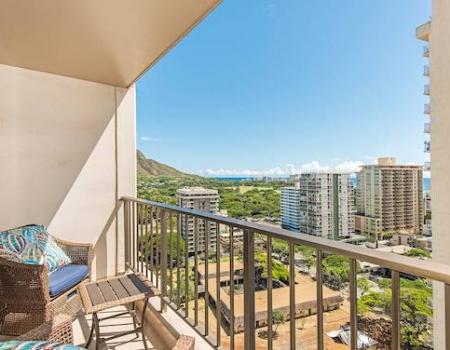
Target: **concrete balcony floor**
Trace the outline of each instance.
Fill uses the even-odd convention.
[[[131,334],[108,341],[107,343],[102,341],[100,349],[104,350],[108,349],[125,350],[138,350],[145,349],[142,340],[142,335]],[[115,335],[115,334],[133,329],[133,321],[131,315],[124,315],[103,321],[100,329],[102,336],[107,337]],[[73,323],[74,339],[74,344],[82,347],[86,342],[89,335],[92,322],[92,315],[84,315],[81,311]],[[153,330],[151,327],[147,327],[147,343],[149,349],[162,349],[166,347],[162,339],[156,334],[151,334],[148,329]],[[117,314],[127,311],[125,307],[117,307],[99,313],[99,319]],[[90,349],[95,349],[95,337],[89,348]]]
[[[195,349],[212,349],[190,326],[171,309],[167,307],[166,311],[162,313],[157,312],[160,308],[160,300],[157,296],[149,300],[149,309],[146,313],[146,321],[144,325],[148,348],[157,350],[164,349],[171,349],[174,345],[179,335],[183,334],[195,337]],[[99,322],[102,337],[109,337],[122,332],[128,331],[133,329],[133,321],[131,315],[127,314]],[[100,349],[105,350],[109,349],[120,350],[139,350],[144,349],[142,338],[142,334],[137,335],[133,333],[122,337],[110,340],[106,342],[102,341]],[[92,322],[92,316],[83,314],[85,313],[81,309],[73,323],[74,344],[80,346],[84,346],[89,336]],[[126,307],[116,307],[100,312],[98,315],[100,319],[126,311]],[[89,350],[95,349],[95,340],[90,345]]]

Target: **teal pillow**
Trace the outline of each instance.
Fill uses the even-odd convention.
[[[61,344],[59,343],[44,341],[27,341],[9,340],[11,341],[0,342],[0,350],[81,350],[84,349],[77,346]]]
[[[40,265],[45,263],[50,273],[56,271],[66,265],[71,264],[71,260],[64,252],[54,241],[43,225],[28,225],[1,232],[0,233],[0,256],[12,261],[27,264]]]

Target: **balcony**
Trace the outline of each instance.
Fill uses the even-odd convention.
[[[431,114],[431,109],[430,104],[424,104],[424,114],[429,115]]]
[[[431,32],[432,23],[433,22],[429,21],[425,23],[416,28],[416,38],[423,41],[429,41],[429,36],[430,38]]]
[[[278,348],[284,344],[291,348],[304,346],[305,334],[315,335],[308,345],[318,349],[333,348],[337,345],[327,334],[338,326],[330,320],[342,313],[348,315],[350,349],[356,349],[356,333],[364,331],[369,337],[374,335],[361,319],[356,306],[358,301],[357,284],[359,263],[364,261],[392,271],[392,309],[390,315],[384,315],[390,320],[392,349],[399,349],[401,329],[400,314],[400,281],[406,274],[450,283],[450,276],[447,267],[427,261],[420,261],[389,253],[385,253],[357,246],[229,218],[220,217],[210,213],[129,197],[123,197],[125,234],[124,247],[126,266],[133,271],[144,273],[161,289],[161,301],[166,309],[162,314],[171,313],[194,329],[198,336],[214,348],[239,349]],[[176,231],[184,220],[229,227],[229,251],[224,251],[220,245],[194,255],[182,250],[185,233]],[[343,256],[350,261],[350,271],[348,293],[333,291],[323,282],[327,279],[322,260],[331,254]],[[276,258],[273,254],[273,239],[285,242],[289,247],[285,262],[289,273],[284,287],[275,287],[271,278]],[[297,267],[296,246],[307,246],[315,252],[314,277],[300,273]],[[262,253],[267,255],[266,265],[268,280],[263,289],[255,279],[261,266],[256,257]],[[267,324],[271,324],[276,314],[280,311],[286,315],[287,324],[278,329],[277,337]],[[244,232],[242,250],[238,249],[232,233],[238,231]],[[198,247],[198,235],[194,231],[194,245]],[[262,243],[256,244],[256,235]]]
[[[431,85],[427,84],[425,86],[424,84],[424,89],[423,93],[425,96],[429,96],[430,94],[430,86]]]
[[[95,257],[90,278],[96,280],[133,271],[144,274],[162,294],[150,300],[145,333],[153,349],[172,348],[182,333],[194,337],[196,349],[317,348],[339,349],[345,346],[326,335],[332,331],[342,331],[351,349],[358,349],[358,335],[363,332],[387,348],[398,350],[402,347],[401,283],[407,277],[424,278],[445,284],[445,300],[450,300],[450,275],[448,266],[414,259],[256,224],[136,198],[135,81],[219,4],[216,0],[189,0],[124,2],[92,2],[87,8],[76,1],[60,2],[41,0],[36,8],[22,0],[0,2],[0,29],[3,50],[0,59],[1,122],[0,135],[0,157],[7,165],[2,170],[2,200],[0,204],[0,228],[9,228],[32,222],[43,223],[60,238],[93,243]],[[358,278],[362,276],[358,265],[366,261],[378,269],[390,271],[389,310],[374,318],[364,317],[358,310]],[[332,255],[343,257],[348,270],[346,281],[337,286],[325,269],[324,261]],[[75,344],[85,344],[92,320],[79,311],[73,321]],[[198,241],[200,225],[228,227],[230,244],[223,246],[224,237],[206,237],[205,245]],[[119,330],[129,330],[134,320],[128,314],[119,319],[107,323],[104,332],[113,334]],[[142,349],[141,343],[132,336],[101,346],[112,349]],[[284,282],[274,280],[272,272],[284,265],[288,272]],[[279,242],[287,246],[287,253],[282,256],[273,254]],[[299,246],[310,250],[307,269]],[[127,310],[118,308],[103,312],[102,317]],[[379,327],[388,331],[380,338]],[[278,325],[280,314],[286,323]],[[450,318],[448,306],[443,312]],[[206,230],[219,235],[220,230]],[[188,253],[191,246],[196,254]]]
[[[423,74],[425,77],[429,77],[430,75],[430,69],[429,65],[425,65],[424,67]]]
[[[430,50],[428,46],[424,46],[423,49],[423,57],[424,57],[428,58],[430,54]]]
[[[424,141],[424,151],[425,153],[429,153],[431,150],[431,142],[429,141]]]
[[[429,134],[431,131],[431,126],[429,122],[425,122],[424,125],[424,133],[425,133]]]
[[[426,161],[425,163],[424,161],[424,171],[431,171],[431,163],[430,161]]]

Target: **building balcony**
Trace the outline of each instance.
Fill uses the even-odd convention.
[[[429,41],[429,39],[431,32],[432,22],[430,21],[427,22],[421,25],[416,28],[416,38],[423,41]]]
[[[428,58],[430,54],[430,50],[428,46],[424,46],[423,49],[423,56],[427,58]]]
[[[429,77],[430,75],[430,69],[429,65],[425,65],[423,70],[423,74],[425,77]]]
[[[431,171],[431,163],[430,161],[426,161],[425,163],[424,161],[424,171]]]
[[[424,94],[426,96],[430,96],[430,86],[429,84],[425,84],[424,87],[423,95]]]
[[[424,141],[424,152],[426,153],[430,153],[431,149],[431,142],[429,141]]]
[[[424,104],[424,114],[430,115],[431,113],[431,109],[430,104]]]
[[[110,2],[91,2],[86,7],[75,1],[64,2],[41,0],[38,7],[24,5],[24,1],[0,1],[0,30],[3,50],[0,56],[1,121],[0,136],[0,153],[6,166],[2,169],[2,200],[0,204],[0,229],[5,229],[33,222],[43,223],[62,240],[92,243],[94,257],[89,278],[95,281],[131,272],[142,273],[161,294],[150,299],[144,331],[153,349],[171,349],[182,334],[195,338],[195,349],[218,349],[301,348],[333,349],[342,346],[327,335],[332,331],[343,331],[351,350],[357,350],[361,331],[383,344],[378,325],[386,328],[392,339],[384,348],[401,349],[401,279],[406,276],[441,282],[446,286],[446,300],[450,304],[450,274],[448,266],[392,254],[191,209],[136,198],[135,81],[219,4],[216,0],[194,0]],[[392,284],[388,310],[373,321],[362,322],[357,313],[359,264],[363,261],[390,272]],[[330,254],[343,256],[348,264],[348,280],[342,286],[330,288],[322,262]],[[78,346],[85,343],[92,320],[80,310],[74,316],[74,341]],[[129,314],[115,320],[109,319],[102,331],[111,335],[120,330],[130,330],[135,320]],[[132,336],[101,344],[102,349],[141,349],[141,341]],[[200,254],[189,254],[189,247],[203,245],[199,240],[199,220],[209,227],[217,225],[215,241],[206,234],[204,249]],[[298,246],[307,246],[311,249],[312,272],[301,270],[296,255]],[[274,264],[287,268],[286,283],[273,280]],[[229,228],[229,252],[222,250],[220,227]],[[274,257],[275,240],[284,242],[288,251],[284,256]],[[278,326],[276,334],[271,326],[281,313],[287,322]],[[102,317],[129,310],[119,308],[102,312]],[[234,230],[242,232],[236,249]],[[1,318],[9,311],[0,304]],[[106,301],[110,296],[106,290],[101,297]],[[263,277],[260,269],[267,269],[267,277]],[[450,319],[448,303],[444,313]],[[136,307],[141,310],[145,304],[137,303]],[[443,337],[450,339],[450,330]]]
[[[424,133],[428,133],[428,135],[431,131],[431,126],[429,122],[425,122],[424,125]]]
[[[268,257],[268,276],[277,257],[272,255],[272,242],[274,238],[291,244],[293,254],[295,245],[306,245],[316,250],[316,263],[321,267],[322,252],[342,255],[348,258],[352,267],[360,261],[370,262],[378,266],[394,270],[393,274],[392,313],[394,342],[399,341],[401,326],[397,317],[399,311],[399,278],[404,274],[437,278],[436,267],[441,268],[439,275],[445,271],[445,281],[450,282],[450,274],[446,267],[426,261],[418,265],[415,260],[390,253],[384,253],[340,242],[331,241],[315,236],[306,235],[238,220],[220,217],[213,214],[129,197],[124,197],[123,201],[125,216],[125,254],[126,264],[131,270],[161,277],[153,282],[159,284],[166,307],[197,332],[197,336],[214,348],[249,349],[280,346],[280,336],[275,337],[265,325],[281,309],[289,321],[280,333],[286,342],[300,346],[303,342],[297,335],[297,325],[301,322],[307,322],[304,331],[320,335],[314,342],[317,348],[334,346],[332,340],[325,334],[334,328],[332,323],[325,321],[336,312],[345,307],[345,303],[333,311],[331,305],[335,295],[323,284],[324,272],[321,268],[315,271],[316,283],[312,283],[313,291],[309,305],[315,305],[313,313],[320,310],[314,323],[308,326],[308,316],[302,316],[302,302],[305,297],[307,275],[297,275],[294,255],[288,255],[285,262],[288,268],[290,281],[296,281],[282,288],[268,288],[264,290],[256,290],[254,281],[256,268],[255,255],[264,252]],[[173,227],[179,227],[176,222],[183,215],[243,230],[243,255],[231,249],[224,263],[216,264],[212,258],[222,254],[219,248],[206,253],[211,259],[184,256],[167,249],[168,229],[173,219]],[[344,297],[348,302],[350,341],[351,348],[356,350],[356,329],[361,330],[356,313],[357,293],[356,281],[358,272],[353,267],[350,271],[350,292]],[[140,233],[160,234],[150,228],[162,227],[161,239],[153,242],[161,242],[159,261],[149,260],[148,252],[139,249]],[[185,300],[179,297],[186,285],[177,283],[177,276],[183,276],[187,271],[192,271],[194,292],[191,299]],[[149,210],[161,213],[153,224],[139,218],[138,206],[153,208]],[[263,330],[270,332],[265,338],[257,336]],[[256,246],[256,232],[263,245]],[[237,268],[242,278],[239,282],[235,277]],[[220,283],[214,278],[222,275]],[[403,226],[403,220],[395,220]],[[231,234],[228,239],[234,240]]]

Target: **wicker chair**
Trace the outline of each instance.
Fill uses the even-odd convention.
[[[29,265],[0,258],[0,334],[7,335],[22,335],[46,322],[51,321],[55,315],[63,313],[73,315],[81,309],[81,303],[79,298],[76,294],[76,286],[53,298],[49,297],[48,270],[45,265]],[[64,241],[53,237],[54,241],[71,259],[73,264],[83,264],[88,266],[90,273],[92,257],[92,245]]]
[[[15,339],[22,341],[47,341],[56,342],[62,344],[73,344],[73,334],[72,319],[69,315],[62,314],[55,316],[52,320],[42,323],[41,325],[18,337]]]

